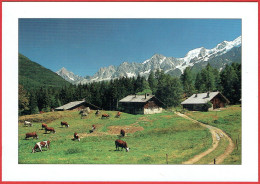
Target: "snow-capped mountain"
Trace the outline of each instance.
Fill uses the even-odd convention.
[[[148,77],[149,73],[158,69],[160,69],[169,74],[175,76],[179,76],[182,74],[186,67],[190,67],[194,70],[199,70],[206,66],[209,63],[214,67],[220,70],[224,68],[226,64],[234,62],[241,62],[241,36],[232,41],[224,41],[218,44],[213,49],[207,49],[203,47],[197,48],[190,51],[182,58],[167,57],[160,54],[155,54],[150,58],[141,63],[131,62],[133,63],[124,62],[118,66],[111,66],[100,68],[98,72],[91,77],[77,80],[71,75],[60,75],[67,80],[68,78],[75,83],[82,83],[95,82],[109,80],[117,78],[124,76],[131,77],[137,77],[139,73],[142,76]],[[74,74],[71,72],[66,72]]]
[[[69,82],[73,84],[79,83],[78,82],[83,80],[84,78],[74,74],[75,73],[73,73],[69,71],[65,68],[64,67],[62,68],[58,71],[56,73]]]

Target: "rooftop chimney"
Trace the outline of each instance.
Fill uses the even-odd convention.
[[[209,98],[209,92],[207,92],[207,98]]]

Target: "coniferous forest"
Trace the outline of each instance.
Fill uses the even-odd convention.
[[[241,64],[235,63],[228,65],[221,71],[214,68],[209,64],[199,72],[193,72],[191,68],[187,67],[179,78],[171,76],[159,70],[150,73],[149,77],[147,79],[141,76],[134,78],[123,77],[115,80],[90,83],[87,84],[73,85],[65,81],[59,81],[58,76],[54,78],[48,73],[46,80],[42,80],[45,76],[38,76],[41,81],[37,81],[25,77],[20,74],[26,71],[21,71],[20,66],[24,64],[20,60],[25,60],[28,58],[21,57],[19,59],[19,115],[33,114],[38,113],[41,111],[48,112],[55,108],[72,101],[82,100],[83,99],[105,110],[118,110],[118,101],[128,95],[133,94],[142,94],[149,93],[154,95],[165,104],[165,108],[180,106],[181,101],[193,94],[198,93],[212,91],[219,91],[228,98],[231,104],[235,104],[240,103],[241,95]],[[26,68],[30,70],[31,65]],[[52,79],[56,80],[55,83]]]

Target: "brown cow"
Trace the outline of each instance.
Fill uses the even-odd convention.
[[[102,118],[109,118],[110,117],[109,114],[102,114]]]
[[[26,135],[25,139],[30,138],[28,137],[33,137],[34,140],[34,138],[38,139],[38,137],[36,133],[37,132],[32,132],[30,133],[26,133]]]
[[[92,129],[88,131],[91,133],[95,131],[94,130],[96,129],[96,126],[94,125],[92,125]]]
[[[118,118],[120,117],[121,113],[122,112],[118,111],[115,117]]]
[[[68,128],[69,126],[70,125],[66,122],[61,122],[61,126],[63,127],[64,126]]]
[[[45,129],[45,133],[49,132],[48,131],[53,133],[57,133],[56,132],[53,127],[46,127]]]
[[[47,124],[43,123],[42,124],[42,129],[46,129],[44,128],[48,127]]]
[[[41,141],[43,142],[39,142],[35,144],[34,148],[32,148],[32,153],[35,153],[38,148],[42,153],[42,148],[45,147],[48,149],[50,149],[50,141]]]
[[[96,127],[95,125],[92,125],[92,129],[93,131],[97,128]]]
[[[119,147],[121,147],[121,152],[123,148],[125,148],[127,153],[128,151],[129,153],[129,149],[131,149],[127,147],[127,143],[125,141],[117,139],[115,142],[116,148],[116,150],[119,150]]]
[[[125,136],[125,132],[122,128],[120,132],[120,133],[123,138]]]
[[[74,140],[76,140],[80,141],[80,137],[79,136],[75,131],[74,136]]]

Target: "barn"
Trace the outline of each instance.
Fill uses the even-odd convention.
[[[216,92],[211,92],[194,94],[190,97],[181,103],[183,106],[183,108],[185,108],[189,110],[199,111],[203,111],[212,110],[218,108],[222,108],[226,106],[229,102],[229,100],[223,95],[219,92],[218,91]],[[210,102],[212,103],[212,107],[210,109],[207,107],[207,103]]]
[[[56,111],[72,110],[76,109],[78,110],[83,109],[87,107],[90,107],[88,108],[95,110],[100,109],[102,109],[92,104],[87,102],[84,99],[80,101],[76,101],[70,102],[62,106],[55,108]]]
[[[119,104],[122,109],[122,111],[127,113],[134,114],[148,114],[161,113],[162,111],[162,107],[164,104],[158,99],[153,95],[147,94],[143,95],[129,95],[119,101]]]

